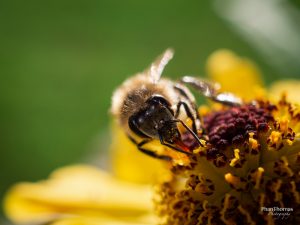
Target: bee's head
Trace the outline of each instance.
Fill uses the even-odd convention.
[[[165,140],[172,143],[172,139],[178,139],[180,136],[176,123],[173,122],[175,118],[174,117],[174,113],[171,108],[171,104],[162,96],[158,95],[154,95],[147,100],[144,107],[139,111],[130,117],[128,122],[131,130],[136,134],[142,137],[148,137],[158,139],[161,137]]]

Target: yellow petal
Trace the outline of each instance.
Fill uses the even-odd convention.
[[[108,216],[118,218],[134,218],[152,212],[152,195],[150,186],[133,184],[116,180],[106,173],[91,166],[76,165],[63,168],[56,171],[52,174],[48,180],[37,182],[39,183],[21,183],[16,185],[7,193],[4,203],[4,208],[7,216],[16,223],[34,223],[50,221],[59,218],[72,215],[92,215],[100,218]]]
[[[223,49],[215,52],[209,57],[206,66],[207,72],[211,79],[221,84],[221,90],[224,91],[231,92],[247,100],[251,100],[258,95],[260,96],[262,91],[262,85],[261,75],[259,71],[255,65],[250,60],[238,56],[229,50]]]
[[[135,221],[129,220],[120,220],[117,218],[107,218],[109,217],[102,218],[96,217],[98,218],[92,217],[78,217],[66,218],[58,220],[50,224],[53,225],[152,225],[157,224],[158,220],[157,218],[152,215],[150,216],[151,215],[148,216],[139,218],[135,218]]]
[[[300,104],[300,80],[283,80],[275,82],[270,86],[269,94],[270,93],[270,98],[274,98],[274,100],[279,100],[281,97],[283,93],[285,93],[287,97],[287,100],[291,102]]]
[[[125,134],[122,129],[115,124],[113,124],[112,129],[112,142],[110,150],[112,157],[112,165],[114,173],[118,178],[133,182],[140,183],[152,183],[160,179],[164,176],[169,176],[169,171],[165,167],[165,163],[161,160],[155,159],[146,155],[138,150],[136,145],[131,142]]]

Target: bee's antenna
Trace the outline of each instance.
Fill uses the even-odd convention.
[[[173,58],[174,52],[171,48],[169,48],[153,62],[148,70],[148,72],[150,76],[150,78],[154,84],[158,82],[165,67],[169,61]]]

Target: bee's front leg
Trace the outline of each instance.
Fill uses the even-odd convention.
[[[137,146],[138,150],[139,150],[145,154],[154,158],[160,159],[168,161],[172,161],[172,158],[170,156],[164,155],[160,155],[153,151],[145,148],[143,146],[148,143],[152,141],[152,139],[145,139],[139,143],[131,136],[129,135],[127,135],[130,140]]]

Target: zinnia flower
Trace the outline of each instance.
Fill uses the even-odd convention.
[[[241,107],[225,107],[219,104],[211,104],[198,108],[203,120],[204,132],[201,137],[207,143],[202,147],[195,149],[192,156],[183,156],[170,164],[150,158],[137,151],[135,146],[129,141],[119,128],[114,125],[114,136],[111,150],[113,170],[111,175],[93,166],[79,165],[71,166],[57,170],[47,180],[34,183],[25,183],[17,184],[8,191],[4,203],[6,215],[16,224],[48,223],[57,225],[90,224],[208,224],[296,224],[300,222],[299,208],[300,198],[300,161],[299,128],[300,111],[295,103],[299,101],[294,97],[289,96],[289,89],[273,86],[271,93],[265,90],[257,68],[249,60],[240,58],[228,50],[222,50],[213,54],[208,60],[207,69],[212,79],[220,83],[224,91],[229,91],[240,96],[246,101]],[[293,208],[291,215],[281,220],[263,209],[263,207]],[[157,214],[160,220],[154,215],[152,201],[153,195]],[[277,89],[287,92],[278,100]],[[154,196],[151,187],[153,183],[157,183]]]
[[[299,131],[300,110],[283,99],[274,105],[266,101],[257,102],[256,106],[250,103],[239,107],[226,108],[203,115],[205,128],[208,137],[206,146],[195,150],[189,164],[184,166],[178,165],[172,168],[172,179],[162,184],[158,192],[161,198],[158,199],[157,207],[161,216],[165,218],[165,224],[300,224],[300,218],[300,150]],[[278,219],[262,209],[274,207],[293,209],[292,214],[283,220]]]
[[[287,100],[284,94],[278,102],[271,102],[261,96],[254,98],[253,88],[247,88],[247,83],[234,87],[230,91],[244,95],[244,99],[253,99],[241,106],[228,108],[223,106],[215,108],[211,107],[200,111],[202,114],[206,145],[195,150],[187,165],[174,165],[171,170],[172,174],[171,179],[158,185],[156,202],[157,210],[162,220],[162,224],[174,225],[211,224],[225,225],[244,224],[300,224],[300,124],[300,108]],[[249,70],[243,73],[245,63],[253,69],[251,64],[244,60],[236,58],[233,53],[226,51],[221,51],[212,56],[208,65],[215,79],[234,82],[237,67],[242,66],[240,80],[254,84],[253,79],[248,77]],[[290,212],[284,215],[282,209]],[[268,211],[275,208],[274,213]],[[230,64],[238,64],[231,67]],[[233,78],[229,74],[234,74]],[[243,80],[243,75],[247,75]],[[277,209],[280,213],[276,214]]]
[[[112,169],[111,173],[90,165],[72,165],[57,169],[50,176],[47,180],[43,180],[36,183],[23,182],[15,185],[8,191],[4,199],[4,208],[6,216],[15,224],[29,224],[76,225],[80,224],[95,225],[103,224],[108,225],[140,225],[157,224],[157,218],[153,212],[153,205],[152,201],[153,195],[152,185],[160,173],[165,174],[169,173],[163,168],[163,162],[151,158],[137,151],[136,146],[132,144],[121,130],[113,126],[114,141],[111,147],[112,163]]]

